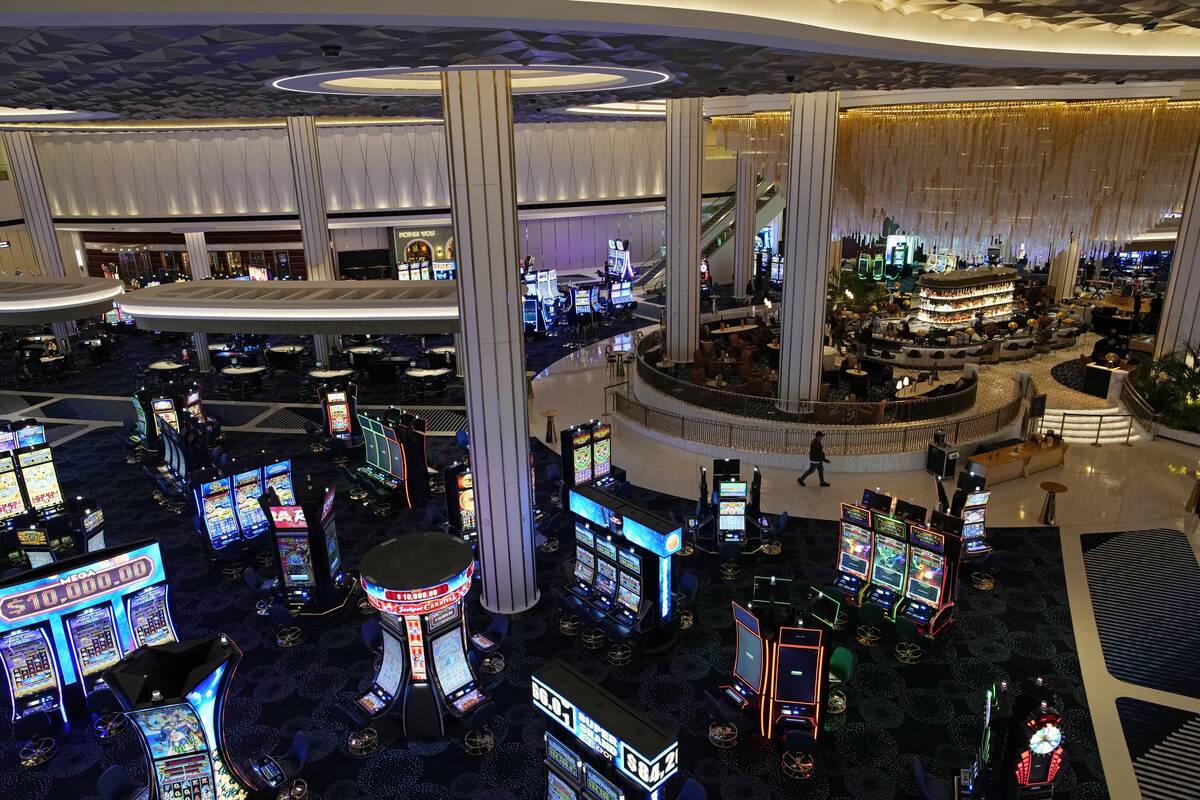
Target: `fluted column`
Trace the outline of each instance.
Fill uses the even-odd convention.
[[[337,278],[332,254],[319,152],[315,118],[310,116],[296,116],[286,118],[286,124],[302,238],[302,243],[309,280],[333,280]]]
[[[754,248],[757,233],[756,218],[758,193],[756,165],[749,153],[738,152],[736,166],[734,236],[734,297],[748,297],[745,287],[752,277],[754,270]]]
[[[826,295],[832,248],[832,211],[839,96],[835,91],[791,95],[791,119],[784,241],[785,246],[780,343],[779,395],[783,409],[796,409],[802,401],[818,400],[821,382],[821,364]]]
[[[73,266],[78,269],[78,274],[82,277],[88,277],[88,271],[86,255],[86,247],[81,233],[77,231],[67,232],[67,238],[69,249],[65,256],[66,267],[67,271]]]
[[[186,248],[191,276],[193,281],[199,281],[211,277],[211,271],[205,233],[201,231],[186,231],[184,235]],[[195,366],[202,373],[209,373],[213,371],[210,353],[208,346],[209,342],[207,333],[201,332],[192,332],[193,345],[196,352]]]
[[[65,276],[66,272],[54,226],[41,171],[31,134],[26,130],[7,131],[2,134],[9,164],[31,244],[37,272],[45,276]]]
[[[1073,236],[1067,247],[1057,253],[1051,261],[1049,270],[1048,281],[1054,290],[1054,300],[1060,301],[1073,296],[1078,276],[1080,244]]]
[[[455,348],[455,371],[456,377],[460,378],[464,377],[464,360],[462,357],[463,351],[463,338],[461,333],[456,333],[452,336]]]
[[[666,100],[666,228],[667,250],[666,299],[666,358],[671,361],[690,362],[699,344],[699,267],[700,256],[702,171],[704,153],[703,100],[698,98]]]
[[[1200,151],[1193,158],[1189,183],[1184,200],[1184,209],[1178,235],[1175,243],[1167,289],[1163,302],[1156,342],[1155,359],[1189,345],[1200,348]]]
[[[539,599],[532,520],[533,502],[529,460],[529,428],[524,375],[523,329],[517,269],[518,250],[511,75],[502,71],[455,71],[441,76],[458,278],[460,327],[457,357],[465,372],[465,391],[479,536],[478,547],[482,576],[482,604],[493,613],[516,613],[531,608]]]

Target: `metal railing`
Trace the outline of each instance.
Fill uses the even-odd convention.
[[[1150,439],[1154,439],[1157,434],[1161,414],[1153,409],[1145,398],[1132,386],[1128,377],[1123,383],[1120,398],[1122,403],[1130,413],[1146,431]]]
[[[842,427],[823,424],[800,424],[768,427],[730,423],[717,420],[693,418],[648,406],[624,392],[613,392],[614,413],[646,429],[691,442],[733,450],[806,456],[814,434],[818,429],[824,432],[824,450],[831,455],[872,455],[923,451],[932,443],[936,432],[942,431],[951,445],[984,439],[997,433],[1017,419],[1021,412],[1023,400],[1019,395],[995,410],[970,417],[922,424],[900,424]]]
[[[1105,443],[1100,440],[1105,430],[1105,422],[1113,420],[1125,420],[1123,446],[1131,446],[1135,419],[1132,414],[1118,413],[1105,413],[1097,414],[1086,412],[1077,412],[1065,411],[1055,413],[1050,416],[1061,419],[1058,434],[1078,441],[1092,439],[1087,443],[1094,447],[1100,447]],[[1085,419],[1088,430],[1086,435],[1077,427],[1070,432],[1066,430],[1070,419]],[[1038,419],[1037,432],[1042,433],[1048,429],[1055,430],[1054,425],[1045,423],[1045,416]],[[1109,428],[1109,432],[1116,432],[1120,437],[1120,427]],[[1090,430],[1094,420],[1094,437]],[[1117,439],[1113,439],[1108,443],[1115,443]]]
[[[662,349],[661,333],[652,333],[644,338],[637,348],[636,376],[647,385],[676,400],[709,410],[757,419],[793,422],[810,422],[823,425],[878,425],[939,419],[965,413],[976,403],[978,381],[973,379],[965,388],[939,396],[868,402],[791,401],[772,396],[745,394],[733,390],[704,386],[669,374],[654,366],[647,356]]]

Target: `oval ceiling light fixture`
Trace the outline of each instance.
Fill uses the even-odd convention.
[[[7,107],[0,106],[0,125],[15,123],[59,122],[91,120],[112,119],[120,116],[114,113],[106,112],[78,111],[63,109]]]
[[[627,101],[591,104],[580,106],[572,106],[565,109],[567,113],[586,115],[633,117],[649,117],[660,118],[666,116],[666,100],[647,100],[645,101]]]
[[[366,96],[441,96],[441,74],[448,71],[487,70],[504,70],[512,73],[512,91],[514,95],[602,91],[650,86],[670,80],[670,73],[652,69],[608,66],[554,65],[469,64],[444,67],[394,67],[341,70],[280,78],[268,81],[267,85],[277,89],[308,93]]]

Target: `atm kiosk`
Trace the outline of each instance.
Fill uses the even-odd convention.
[[[648,652],[667,648],[679,633],[672,606],[671,585],[671,557],[682,546],[682,529],[675,524],[629,504],[595,486],[577,486],[569,491],[568,509],[575,517],[576,562],[572,579],[565,592],[557,593],[564,606],[585,613],[615,639],[640,638]]]
[[[551,720],[544,735],[547,749],[547,799],[556,800],[662,800],[665,784],[679,768],[678,741],[643,713],[633,708],[561,660],[554,660],[540,667],[532,674],[531,685],[533,705]]]
[[[300,616],[324,615],[345,605],[350,591],[345,579],[334,513],[335,488],[322,490],[307,484],[296,492],[295,505],[272,505],[269,498],[261,498],[260,504],[269,514],[269,524],[282,601]]]
[[[905,598],[900,608],[900,613],[915,623],[921,634],[932,638],[944,630],[953,622],[962,545],[961,539],[953,534],[929,529],[914,524],[909,526],[909,547],[907,576],[905,582]]]
[[[323,385],[319,387],[318,392],[322,407],[324,427],[322,436],[330,441],[342,443],[349,446],[355,446],[361,439],[361,434],[356,421],[357,407],[357,386],[351,382],[338,385]]]
[[[820,713],[823,703],[827,658],[824,632],[819,628],[782,627],[775,640],[767,643],[767,680],[760,709],[760,732],[768,739],[778,735],[788,750],[808,752],[818,739],[821,727]]]
[[[856,607],[861,605],[870,580],[873,546],[873,536],[871,530],[871,512],[865,508],[857,505],[842,503],[839,528],[839,545],[837,566],[838,576],[835,585],[840,591],[845,602]]]
[[[176,637],[168,603],[168,591],[158,542],[143,541],[78,556],[43,566],[0,581],[0,656],[12,704],[14,720],[33,712],[58,712],[65,721],[72,712],[86,708],[86,697],[98,688],[100,675],[143,644],[174,641]]]
[[[472,472],[467,464],[453,464],[442,471],[446,495],[447,518],[450,532],[470,543],[476,542],[478,535]]]
[[[148,760],[147,800],[244,800],[262,789],[240,772],[225,747],[224,706],[242,652],[223,633],[217,637],[172,643],[137,650],[127,661],[105,672],[104,678],[138,732]]]
[[[383,657],[370,689],[356,700],[353,714],[367,718],[383,740],[437,738],[448,735],[449,723],[467,717],[489,701],[476,676],[472,664],[472,646],[466,631],[463,606],[475,568],[472,548],[461,540],[442,533],[418,533],[386,541],[364,554],[360,566],[361,584],[371,605],[379,610],[383,639]]]

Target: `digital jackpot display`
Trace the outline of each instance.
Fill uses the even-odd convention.
[[[592,439],[592,432],[584,429],[573,432],[571,441],[574,472],[574,484],[586,483],[593,478],[593,454],[591,445]]]
[[[0,521],[11,519],[24,513],[26,509],[23,497],[21,493],[12,457],[0,457]]]
[[[905,523],[901,520],[878,513],[872,514],[872,527],[875,532],[885,536],[905,541],[907,529]]]
[[[863,528],[871,528],[871,515],[869,510],[856,505],[841,503],[841,520],[848,522]]]

